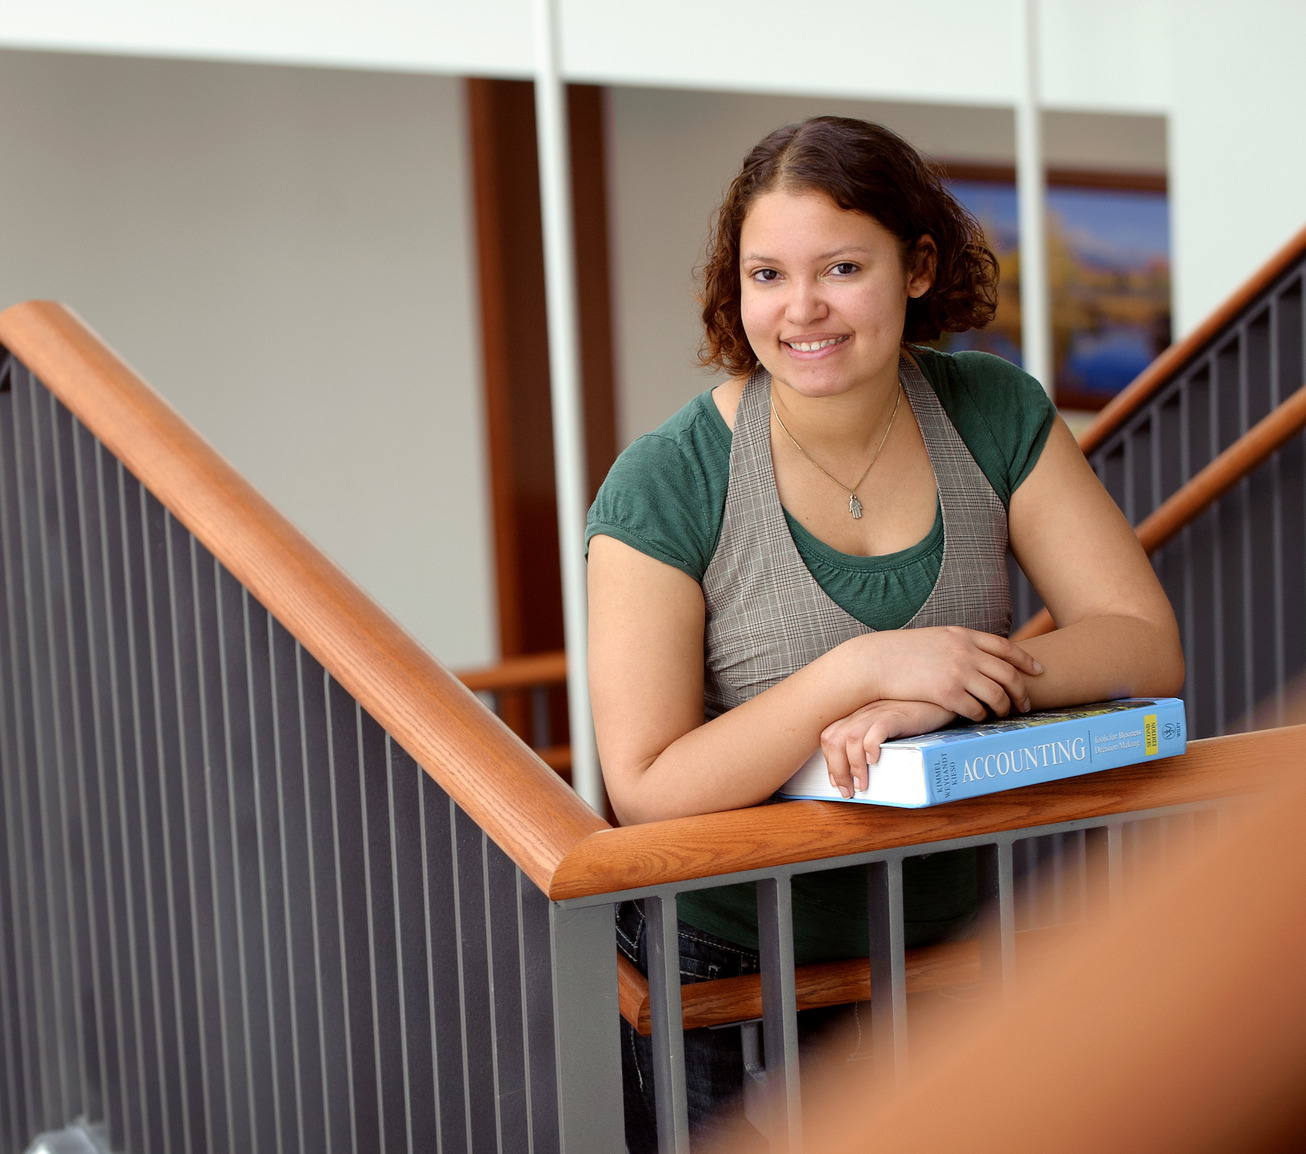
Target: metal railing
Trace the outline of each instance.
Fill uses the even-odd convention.
[[[604,824],[273,512],[66,312],[30,305],[4,315],[0,402],[0,784],[3,800],[0,906],[0,1149],[11,1151],[81,1115],[104,1124],[115,1151],[614,1149],[589,1096],[616,1100],[614,1024],[609,1048],[571,1037],[601,1001],[572,955],[599,929],[616,1012],[611,920],[554,909],[539,887],[560,847]],[[511,814],[516,798],[530,799],[535,815]],[[491,808],[512,815],[511,830],[486,815]],[[417,767],[413,749],[451,788]],[[46,390],[31,362],[67,401]]]
[[[640,896],[659,932],[648,984],[664,1150],[686,1148],[680,990],[675,948],[675,895],[694,888],[758,881],[766,1127],[793,1136],[800,1126],[789,888],[794,875],[853,864],[867,867],[875,1046],[890,1067],[904,1054],[906,977],[901,908],[902,859],[955,846],[976,846],[993,912],[978,947],[986,981],[1008,982],[1022,914],[1014,864],[1021,847],[1045,832],[1094,830],[1066,877],[1086,905],[1113,889],[1130,860],[1131,825],[1256,788],[1249,767],[1296,747],[1304,734],[1285,730],[1198,743],[1187,757],[925,811],[869,814],[863,808],[799,802],[613,830],[289,526],[76,320],[55,305],[23,305],[0,316],[0,789],[0,1151],[22,1151],[31,1137],[80,1117],[102,1124],[115,1151],[618,1150],[622,1137],[614,904]]]
[[[1242,467],[1246,473],[1212,501],[1205,502],[1153,552],[1153,562],[1178,617],[1189,672],[1184,691],[1190,735],[1200,737],[1283,723],[1285,704],[1306,668],[1306,601],[1301,584],[1306,567],[1306,442],[1298,422],[1288,436]],[[1238,443],[1279,409],[1301,408],[1299,392],[1306,384],[1306,233],[1304,229],[1197,330],[1165,353],[1102,413],[1080,441],[1103,484],[1140,532],[1152,516],[1225,453],[1236,459]],[[1014,620],[1028,620],[1041,605],[1015,563],[1011,567]]]

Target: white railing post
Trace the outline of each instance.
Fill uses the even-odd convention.
[[[557,30],[557,0],[534,0],[536,60],[535,96],[545,267],[547,323],[565,640],[568,663],[567,695],[574,789],[590,804],[601,811],[602,789],[594,741],[587,680],[587,607],[583,533],[587,503],[583,419],[569,149],[565,86],[561,76]]]
[[[1050,396],[1054,393],[1049,284],[1045,220],[1046,186],[1041,124],[1037,0],[1023,0],[1018,41],[1023,49],[1021,60],[1025,81],[1016,110],[1016,168],[1018,203],[1018,237],[1020,261],[1021,348],[1023,368],[1041,382]]]

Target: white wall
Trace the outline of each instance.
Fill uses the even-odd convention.
[[[461,83],[449,78],[107,57],[0,52],[0,304],[43,296],[68,302],[245,475],[442,660],[455,665],[489,660],[495,649],[479,366]]]
[[[0,0],[0,45],[36,49],[301,64],[337,67],[470,74],[527,75],[533,62],[531,0],[478,0],[475,4],[447,0],[173,0]]]
[[[1295,0],[1040,0],[1035,4],[1043,104],[1054,111],[1164,115],[1176,126],[1171,141],[1177,333],[1189,329],[1306,219],[1298,191],[1306,161],[1306,134],[1295,128],[1305,82],[1298,49],[1306,39],[1306,4]],[[667,0],[655,5],[614,4],[607,0],[556,0],[563,67],[569,78],[625,87],[662,87],[1010,108],[1022,90],[1020,43],[1025,0],[813,0],[800,6],[777,0]],[[446,0],[171,0],[0,0],[0,44],[504,76],[527,76],[533,63],[532,0],[484,0],[474,5]],[[1230,195],[1246,206],[1243,223],[1229,228]]]
[[[692,271],[701,261],[711,215],[748,149],[772,128],[812,115],[828,113],[874,119],[898,131],[927,153],[944,160],[1013,164],[1015,149],[1013,114],[1001,108],[856,101],[645,88],[616,88],[610,92],[609,168],[618,383],[618,432],[622,444],[653,428],[713,380],[694,363],[701,333]],[[1048,161],[1054,164],[1163,173],[1166,156],[1165,121],[1159,117],[1052,112],[1045,115]]]
[[[1172,235],[1176,266],[1175,307],[1178,332],[1189,331],[1306,223],[1306,4],[1298,0],[1193,0],[1175,11],[1171,32],[1176,72],[1172,124]]]
[[[229,457],[441,657],[455,664],[487,659],[494,648],[463,117],[456,74],[526,75],[532,55],[529,0],[332,0],[0,0],[0,44],[421,71],[429,75],[0,52],[0,303],[44,294],[70,301]],[[621,439],[654,425],[709,382],[692,365],[698,338],[690,275],[722,186],[749,145],[774,125],[826,109],[879,118],[946,159],[1012,159],[1012,104],[1019,89],[1018,0],[815,0],[799,8],[773,0],[667,0],[656,6],[561,0],[563,62],[571,78],[611,84],[613,235]],[[1186,332],[1306,220],[1306,135],[1295,124],[1306,101],[1306,3],[1281,0],[1040,0],[1039,14],[1049,161],[1156,170],[1167,151],[1174,213],[1176,332]]]

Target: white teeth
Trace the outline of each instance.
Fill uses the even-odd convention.
[[[807,352],[816,351],[840,343],[847,338],[843,337],[837,337],[814,342],[788,342],[792,348],[798,351]]]

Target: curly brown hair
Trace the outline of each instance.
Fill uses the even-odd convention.
[[[924,159],[908,142],[882,126],[851,118],[820,116],[773,131],[750,151],[717,213],[701,275],[701,299],[705,337],[700,353],[701,364],[743,376],[759,364],[744,332],[740,311],[739,242],[744,220],[755,198],[778,187],[822,191],[843,209],[860,212],[876,220],[899,240],[905,262],[916,251],[922,236],[932,237],[936,254],[932,287],[921,297],[908,300],[903,342],[931,341],[943,333],[982,327],[993,318],[997,301],[998,265],[975,218],[946,188],[941,167]]]

